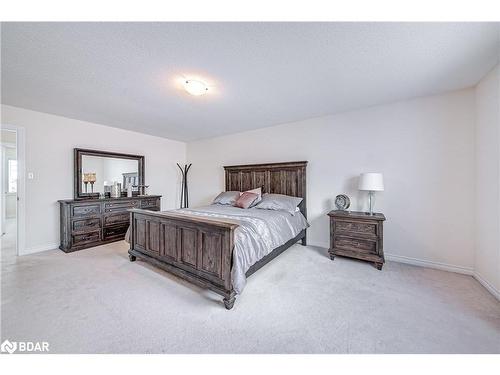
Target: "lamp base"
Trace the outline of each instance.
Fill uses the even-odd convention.
[[[374,191],[369,191],[369,215],[372,216],[374,215],[373,210],[373,201]]]

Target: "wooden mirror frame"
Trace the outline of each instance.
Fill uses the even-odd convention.
[[[137,160],[138,162],[138,169],[139,185],[145,185],[145,179],[144,175],[145,167],[144,156],[103,151],[85,149],[75,148],[74,151],[74,199],[86,199],[99,198],[99,193],[84,193],[81,188],[82,174],[82,155],[91,156],[115,158]]]

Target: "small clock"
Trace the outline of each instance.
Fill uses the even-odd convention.
[[[335,199],[335,205],[337,209],[337,210],[341,210],[343,211],[347,210],[350,206],[350,200],[348,196],[343,194],[339,194],[341,195],[337,195]]]

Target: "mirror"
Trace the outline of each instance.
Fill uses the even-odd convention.
[[[91,150],[75,149],[75,198],[97,198],[100,196],[112,197],[127,196],[128,187],[132,186],[132,193],[134,196],[139,195],[140,188],[144,183],[144,157],[137,155],[122,154]]]

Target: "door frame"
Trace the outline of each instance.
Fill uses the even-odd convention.
[[[8,175],[8,171],[7,164],[8,160],[6,155],[8,149],[12,149],[16,150],[15,157],[17,161],[17,146],[16,147],[17,140],[13,143],[4,142],[2,138],[1,147],[2,173],[1,177],[2,185],[0,190],[2,195],[1,198],[1,221],[2,235],[5,234],[5,229],[7,209],[6,210],[7,203],[7,199],[8,195],[15,195],[16,199],[15,210],[15,216],[17,219],[17,192],[13,194],[8,192],[6,188],[7,184]],[[13,132],[16,136],[17,139],[17,134]]]
[[[7,124],[1,124],[1,129],[3,129],[16,132],[16,147],[17,155],[18,175],[17,188],[16,217],[17,223],[16,228],[17,232],[16,247],[16,251],[17,255],[23,255],[25,252],[25,236],[26,230],[25,223],[26,201],[26,185],[25,141],[25,131],[24,127]]]

